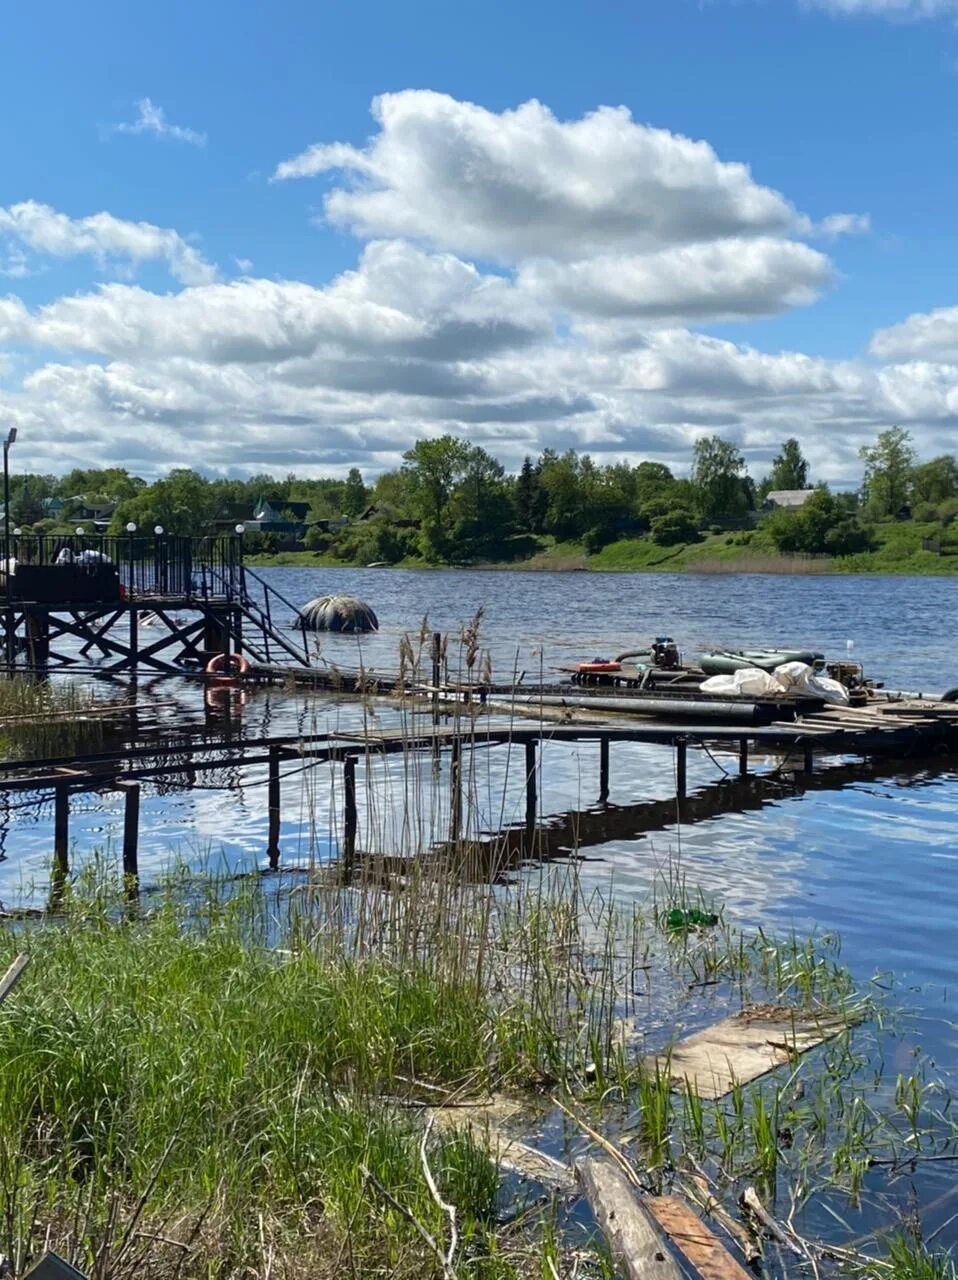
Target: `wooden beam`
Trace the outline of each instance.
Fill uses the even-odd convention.
[[[702,1280],[754,1280],[754,1276],[740,1265],[699,1217],[681,1200],[674,1196],[649,1196],[642,1201],[643,1206],[655,1220],[682,1255],[693,1265]]]
[[[596,1221],[604,1234],[624,1280],[682,1280],[682,1274],[657,1229],[641,1207],[630,1184],[619,1168],[608,1159],[586,1158],[576,1165],[575,1170]]]
[[[701,1098],[716,1100],[725,1096],[737,1085],[750,1083],[777,1067],[791,1063],[800,1055],[848,1029],[849,1021],[844,1016],[825,1013],[819,1016],[775,1006],[756,1006],[726,1018],[710,1027],[681,1039],[668,1052],[650,1060],[649,1068],[669,1072],[673,1088],[683,1091],[690,1089]]]
[[[610,745],[607,737],[602,737],[600,741],[600,766],[599,771],[600,775],[599,796],[600,803],[607,803],[609,795],[610,751]]]
[[[20,953],[12,962],[3,976],[0,980],[0,1003],[6,1000],[17,984],[31,961],[30,955],[26,953]]]

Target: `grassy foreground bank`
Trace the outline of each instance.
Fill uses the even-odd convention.
[[[921,541],[936,536],[938,525],[909,521],[874,526],[874,549],[849,556],[792,556],[780,554],[760,530],[706,535],[698,541],[663,547],[647,538],[619,539],[591,555],[578,542],[559,542],[547,537],[519,539],[523,554],[514,559],[469,567],[552,571],[591,570],[595,571],[733,573],[950,575],[958,573],[958,554],[939,554],[923,549]],[[320,552],[300,551],[248,557],[250,564],[297,567],[363,567]],[[415,558],[406,558],[392,567],[413,568],[437,567]]]
[[[869,1184],[870,1162],[909,1161],[952,1150],[954,1129],[932,1083],[915,1074],[887,1084],[852,1040],[866,1009],[830,945],[742,936],[723,923],[704,931],[670,930],[665,908],[682,890],[638,913],[581,892],[571,870],[534,878],[505,891],[414,871],[387,890],[372,868],[356,888],[321,879],[258,879],[235,886],[184,877],[164,885],[138,919],[91,880],[71,890],[63,920],[0,926],[0,963],[26,948],[34,961],[0,1016],[0,1246],[18,1276],[43,1247],[52,1246],[98,1280],[300,1280],[347,1275],[484,1280],[612,1280],[606,1254],[556,1200],[506,1180],[495,1167],[496,1140],[466,1127],[470,1099],[506,1094],[525,1101],[533,1135],[555,1099],[583,1122],[566,1133],[570,1155],[591,1145],[590,1131],[605,1130],[650,1190],[683,1189],[700,1167],[735,1214],[737,1189],[753,1182],[774,1211],[801,1215],[812,1201],[848,1206],[880,1202],[879,1232],[890,1230],[888,1188]],[[823,1052],[714,1104],[670,1091],[668,1075],[645,1056],[668,1045],[667,1025],[689,1027],[756,998],[846,1015],[848,1031]],[[871,1259],[860,1247],[815,1251],[872,1280],[954,1274],[912,1239],[896,1235]],[[463,1126],[435,1128],[425,1118],[446,1103]],[[803,1261],[775,1275],[807,1273]]]

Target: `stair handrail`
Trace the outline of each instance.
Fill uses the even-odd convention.
[[[255,603],[249,594],[246,583],[247,575],[257,582],[263,590],[266,617],[268,624],[272,630],[272,611],[271,602],[273,597],[290,612],[297,622],[302,635],[303,654],[305,661],[309,666],[309,650],[306,626],[300,610],[281,592],[252,569],[241,563],[240,568],[240,585],[241,595],[245,603]]]

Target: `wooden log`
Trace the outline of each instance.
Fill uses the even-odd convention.
[[[0,980],[0,1004],[7,998],[19,981],[23,973],[30,963],[30,956],[26,953],[20,953],[12,962],[3,976]]]
[[[576,1173],[597,1223],[605,1236],[624,1280],[682,1280],[682,1274],[653,1222],[640,1205],[623,1173],[610,1161],[587,1157],[576,1165]]]
[[[733,1258],[701,1219],[681,1200],[674,1196],[647,1197],[642,1204],[677,1248],[695,1268],[702,1280],[755,1280],[752,1276]]]

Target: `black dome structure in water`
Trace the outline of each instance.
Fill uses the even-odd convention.
[[[300,610],[300,619],[306,628],[315,631],[357,633],[378,632],[378,620],[371,606],[358,598],[342,595],[327,595],[312,600]]]

